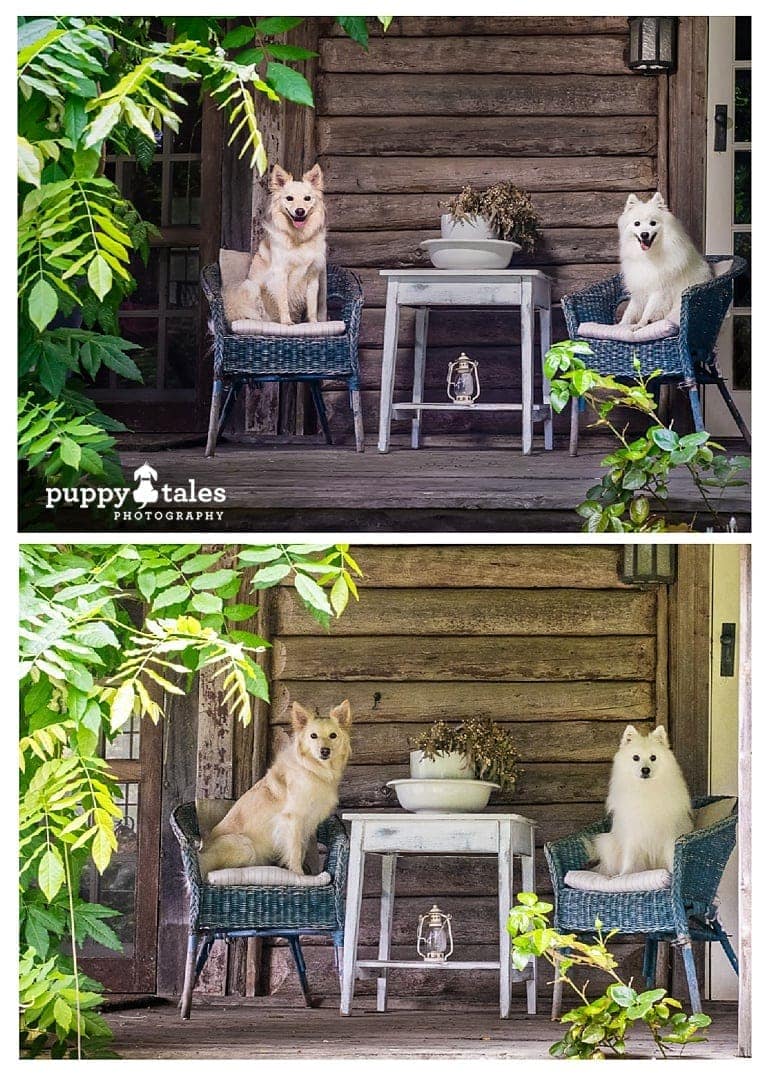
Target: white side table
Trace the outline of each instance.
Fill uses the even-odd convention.
[[[541,270],[519,268],[495,271],[479,270],[454,271],[421,268],[401,270],[381,270],[380,275],[387,279],[378,450],[383,453],[389,450],[391,421],[413,413],[411,446],[418,449],[422,416],[425,411],[520,411],[522,415],[522,448],[524,455],[531,452],[534,422],[544,422],[545,450],[552,450],[553,440],[552,412],[549,402],[549,385],[543,374],[542,404],[535,404],[533,398],[534,346],[535,316],[539,313],[542,362],[551,342],[551,281]],[[471,405],[423,402],[429,309],[436,306],[504,306],[520,308],[521,340],[522,401],[503,404],[477,402]],[[417,308],[414,355],[414,375],[411,402],[393,402],[399,321],[401,307]],[[458,341],[457,352],[462,348]]]
[[[342,974],[341,1014],[350,1015],[356,976],[369,969],[380,971],[377,981],[377,1011],[386,1012],[388,971],[392,969],[499,970],[500,1017],[508,1018],[510,1011],[513,974],[509,936],[505,925],[514,895],[514,861],[520,859],[523,891],[534,892],[534,821],[515,814],[503,813],[464,814],[346,813],[342,817],[351,823],[351,844],[348,874]],[[496,855],[498,863],[499,960],[465,960],[436,963],[419,960],[395,960],[390,958],[396,863],[399,854],[441,855]],[[378,956],[376,960],[359,960],[357,956],[360,914],[365,860],[368,853],[382,855],[382,881]],[[526,974],[528,1014],[536,1014],[536,966],[533,962]]]

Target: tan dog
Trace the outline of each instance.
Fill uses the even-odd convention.
[[[317,163],[298,181],[276,163],[270,178],[271,199],[263,225],[263,236],[245,282],[224,292],[225,313],[230,322],[240,319],[279,321],[286,326],[305,317],[309,323],[318,322],[319,312],[325,318],[326,214],[323,194],[323,179],[321,167]]]
[[[306,849],[319,824],[329,816],[337,806],[339,785],[350,754],[350,731],[352,720],[349,700],[331,710],[328,718],[314,717],[296,701],[292,708],[293,739],[285,739],[266,775],[243,795],[204,841],[199,861],[203,879],[211,870],[234,867],[279,864],[297,873],[302,873]]]

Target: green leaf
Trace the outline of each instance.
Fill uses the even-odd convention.
[[[277,35],[282,34],[292,29],[300,24],[304,21],[304,17],[268,17],[260,20],[256,24],[256,28],[261,35]]]
[[[226,34],[221,43],[222,47],[226,49],[240,48],[253,41],[255,34],[255,30],[253,26],[249,25],[242,25],[235,28]]]
[[[267,64],[266,71],[266,81],[273,90],[287,100],[311,107],[315,105],[311,86],[303,74],[281,63],[272,61]]]
[[[677,434],[669,428],[652,428],[649,433],[655,444],[663,450],[670,451],[676,449],[679,443],[679,438]]]
[[[112,853],[112,846],[110,842],[109,835],[105,830],[99,829],[94,837],[91,849],[91,855],[99,873],[103,873],[109,863]]]
[[[152,611],[157,610],[165,607],[169,607],[184,602],[190,595],[190,587],[184,584],[172,586],[172,587],[158,594],[154,599],[152,603]]]
[[[619,983],[608,986],[607,992],[612,1001],[624,1008],[633,1004],[637,998],[637,993],[632,987]]]
[[[81,447],[70,438],[62,438],[59,447],[61,458],[64,463],[75,469],[79,468],[81,457]]]
[[[87,277],[88,282],[91,288],[100,300],[103,300],[112,287],[113,277],[110,265],[101,253],[97,253],[90,263],[88,268]]]
[[[40,178],[44,163],[43,155],[38,148],[34,146],[26,139],[21,136],[17,136],[17,158],[18,176],[21,181],[32,185],[36,187],[40,187]]]
[[[133,682],[129,681],[120,686],[112,702],[110,712],[110,725],[113,732],[120,730],[132,714],[134,707],[134,689]]]
[[[267,566],[256,572],[251,580],[251,588],[256,589],[269,588],[277,584],[284,579],[291,569],[289,563],[278,563],[273,565]]]
[[[73,1020],[74,1014],[72,1009],[62,997],[57,997],[54,1003],[53,1010],[53,1014],[57,1024],[67,1032],[75,1028],[77,1023],[73,1024]]]
[[[190,607],[194,610],[203,613],[209,614],[221,612],[223,603],[221,598],[210,593],[204,592],[200,592],[193,596],[190,603]]]
[[[268,53],[273,57],[282,60],[304,60],[318,55],[318,53],[302,47],[284,44],[270,43],[266,48]]]
[[[344,577],[340,574],[335,581],[330,594],[330,601],[337,618],[343,613],[347,605],[349,598],[349,589]]]
[[[40,277],[31,289],[28,299],[28,307],[29,317],[38,330],[42,332],[54,318],[58,309],[58,300],[56,292],[49,282]]]
[[[64,883],[65,879],[65,871],[62,859],[57,850],[49,847],[43,856],[38,867],[37,876],[38,885],[49,903],[54,899]]]
[[[225,607],[223,611],[224,617],[231,622],[240,622],[251,618],[258,611],[258,607],[254,605],[244,604],[236,604]]]
[[[191,582],[191,586],[194,591],[215,590],[229,585],[238,578],[237,571],[230,569],[222,569],[209,573],[205,573],[195,578]]]
[[[315,581],[306,575],[301,573],[295,573],[294,585],[299,594],[312,608],[330,615],[332,610],[325,592]]]
[[[240,552],[238,557],[240,562],[250,565],[260,564],[274,561],[283,557],[283,549],[274,547],[256,548],[252,548],[246,549]]]
[[[365,16],[343,16],[337,17],[337,21],[347,35],[366,50],[368,46],[368,31]]]

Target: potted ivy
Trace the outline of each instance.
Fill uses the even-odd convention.
[[[441,236],[446,239],[498,239],[515,243],[521,251],[532,252],[539,235],[538,227],[539,222],[528,193],[520,189],[511,181],[500,181],[483,190],[467,186],[457,195],[442,204],[449,211],[441,215]]]
[[[496,784],[509,793],[513,790],[518,772],[518,754],[511,736],[504,728],[487,718],[474,718],[453,725],[441,719],[419,734],[410,755],[410,774],[413,779],[468,779],[481,780]]]

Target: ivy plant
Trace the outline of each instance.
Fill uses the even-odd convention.
[[[198,545],[22,545],[20,576],[20,944],[21,1041],[23,1055],[81,1056],[105,1054],[110,1030],[98,1013],[101,987],[81,974],[79,948],[89,939],[116,951],[122,946],[109,921],[118,913],[80,897],[80,881],[88,861],[103,874],[117,848],[118,789],[102,750],[135,715],[159,722],[168,696],[185,694],[194,675],[206,671],[237,723],[251,722],[253,699],[269,700],[269,686],[258,659],[270,644],[244,625],[257,614],[259,590],[283,583],[293,587],[312,616],[326,627],[343,613],[361,572],[347,545],[275,544],[210,550]]]
[[[661,419],[650,387],[663,372],[656,370],[643,378],[638,359],[634,360],[635,382],[628,385],[589,368],[587,359],[593,353],[586,342],[567,340],[554,344],[546,354],[544,371],[551,384],[550,399],[553,409],[560,414],[572,398],[584,398],[598,415],[592,426],[607,428],[620,445],[600,462],[608,471],[586,494],[586,498],[576,508],[586,532],[652,532],[689,530],[699,526],[702,518],[712,527],[722,530],[727,528],[722,510],[722,499],[727,489],[747,485],[743,475],[750,464],[749,458],[741,455],[725,455],[723,447],[703,431],[681,436]],[[703,508],[688,524],[671,525],[665,517],[671,475],[681,469],[688,473],[702,500]],[[620,427],[615,411],[621,408],[642,414],[650,423],[644,435],[630,435],[626,424]]]
[[[617,976],[617,961],[607,946],[617,932],[612,930],[604,935],[601,920],[596,920],[594,940],[583,941],[574,934],[562,934],[550,926],[547,916],[554,908],[531,893],[518,893],[518,904],[509,913],[507,928],[511,937],[512,963],[521,972],[535,958],[543,957],[553,965],[556,980],[569,987],[579,1002],[562,1015],[561,1022],[569,1025],[567,1033],[550,1047],[550,1055],[574,1059],[600,1059],[625,1056],[627,1035],[636,1023],[641,1022],[651,1037],[657,1052],[665,1059],[671,1050],[703,1041],[702,1033],[712,1022],[705,1013],[684,1014],[680,1002],[660,987],[640,992]],[[613,979],[602,994],[592,1000],[587,996],[588,982],[578,985],[575,972],[599,972]]]

